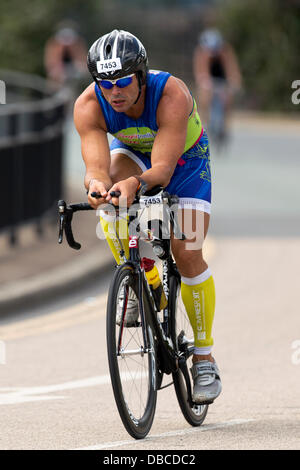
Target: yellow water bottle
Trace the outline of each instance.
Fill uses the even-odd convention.
[[[163,288],[159,275],[157,267],[155,265],[155,261],[151,259],[144,257],[142,260],[148,282],[150,286],[155,303],[157,310],[159,311],[167,307],[167,300]]]

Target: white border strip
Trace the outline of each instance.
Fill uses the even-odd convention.
[[[202,273],[194,277],[190,278],[182,276],[181,277],[182,282],[187,285],[192,286],[200,284],[204,282],[211,277],[212,274],[209,267]]]
[[[134,153],[127,149],[121,148],[116,148],[110,151],[111,155],[122,153],[120,154],[124,154],[133,160],[140,168],[143,172],[147,171],[147,168],[143,162],[141,161],[139,157],[134,154]]]
[[[182,209],[193,209],[208,213],[209,215],[211,212],[211,203],[205,200],[194,198],[179,198],[179,208]]]
[[[225,422],[214,424],[203,425],[199,427],[191,428],[163,433],[161,434],[153,435],[142,440],[129,440],[110,442],[104,443],[82,448],[74,449],[75,450],[101,450],[116,447],[120,447],[126,445],[130,445],[130,449],[134,445],[140,443],[153,441],[159,439],[184,435],[194,434],[196,433],[219,429],[237,425],[244,424],[255,421],[254,419],[236,419]]]

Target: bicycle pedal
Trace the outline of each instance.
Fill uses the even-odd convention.
[[[197,403],[193,401],[193,405],[196,406],[210,405],[211,404],[215,401],[213,400],[207,400],[207,401],[199,403]]]

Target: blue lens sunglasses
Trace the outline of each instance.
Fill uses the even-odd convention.
[[[132,74],[116,80],[99,80],[98,83],[100,86],[106,89],[112,89],[115,84],[118,88],[124,88],[131,84],[133,80],[133,78],[131,78],[135,75],[134,73]]]

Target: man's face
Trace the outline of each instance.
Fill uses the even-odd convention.
[[[138,86],[138,82],[135,74],[132,78],[132,83],[127,86],[123,88],[120,88],[115,85],[110,89],[106,89],[102,87],[100,87],[104,97],[109,103],[115,111],[120,112],[126,112],[135,102],[137,98],[139,90]]]

